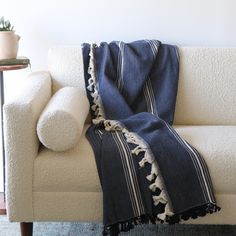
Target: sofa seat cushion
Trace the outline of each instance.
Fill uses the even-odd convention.
[[[67,151],[61,152],[55,152],[47,148],[43,147],[38,156],[35,160],[34,165],[34,191],[43,192],[96,192],[101,191],[100,181],[97,173],[95,160],[92,148],[89,143],[85,136],[85,133],[89,125],[85,125],[80,139],[76,147]]]
[[[34,192],[100,192],[101,188],[96,166],[95,160],[92,148],[87,140],[85,136],[85,132],[89,125],[86,125],[78,145],[73,149],[63,152],[57,152],[44,148],[40,152],[34,163]],[[179,134],[196,148],[204,157],[209,169],[213,181],[213,185],[216,193],[232,194],[236,194],[236,126],[173,126]]]

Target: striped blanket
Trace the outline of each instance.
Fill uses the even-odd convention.
[[[84,73],[88,97],[90,101],[92,119],[93,123],[87,131],[87,137],[93,148],[103,193],[104,235],[118,235],[120,231],[127,231],[133,228],[136,224],[166,222],[170,224],[211,213],[218,210],[212,188],[212,184],[206,164],[196,149],[179,136],[172,126],[173,122],[178,82],[179,64],[178,50],[175,46],[162,44],[156,40],[142,40],[129,43],[117,42],[94,44],[83,44]]]

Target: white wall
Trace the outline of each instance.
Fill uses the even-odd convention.
[[[74,45],[79,45],[84,41],[105,41],[118,40],[129,41],[146,38],[153,38],[161,40],[162,42],[180,45],[209,46],[236,46],[236,13],[235,15],[236,4],[236,0],[124,0],[37,0],[8,0],[6,1],[0,0],[0,14],[10,19],[15,26],[15,30],[21,37],[19,54],[27,56],[31,59],[32,67],[32,71],[46,69],[46,59],[47,51],[50,46],[55,44]],[[6,91],[6,98],[7,100],[14,96],[19,89],[30,69],[14,72],[9,72],[5,73]]]
[[[4,15],[10,19],[15,25],[16,32],[22,36],[20,47],[20,53],[29,56],[32,61],[32,69],[44,69],[46,66],[46,53],[49,47],[54,44],[79,44],[86,40],[99,41],[103,40],[108,41],[116,39],[128,41],[145,38],[157,38],[164,42],[183,45],[224,46],[236,46],[236,13],[235,15],[236,4],[236,0],[125,0],[32,0],[9,0],[5,1],[1,0],[0,7],[0,15]]]

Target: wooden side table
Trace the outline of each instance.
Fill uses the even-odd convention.
[[[0,93],[1,117],[1,121],[2,139],[2,151],[3,169],[3,193],[0,193],[0,215],[2,215],[6,214],[5,195],[5,187],[6,189],[5,182],[5,154],[4,137],[3,114],[4,96],[4,77],[3,72],[5,71],[22,69],[27,68],[29,64],[25,64],[21,65],[8,65],[0,66]]]

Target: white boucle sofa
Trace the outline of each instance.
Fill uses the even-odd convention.
[[[54,47],[50,49],[48,57],[48,71],[34,73],[29,77],[27,85],[19,97],[4,105],[4,124],[7,166],[7,211],[10,222],[60,221],[102,221],[102,193],[95,162],[93,151],[85,136],[85,132],[90,124],[85,124],[83,133],[76,147],[68,151],[62,152],[54,152],[41,146],[36,133],[36,127],[39,116],[53,94],[59,89],[66,86],[72,86],[79,87],[85,91],[83,75],[83,67],[81,49],[77,47]],[[180,47],[180,75],[176,109],[174,127],[180,135],[198,149],[205,159],[211,175],[218,204],[222,208],[220,212],[183,223],[218,224],[236,224],[236,91],[236,48],[206,48]],[[22,224],[22,235],[31,228],[33,224]]]

